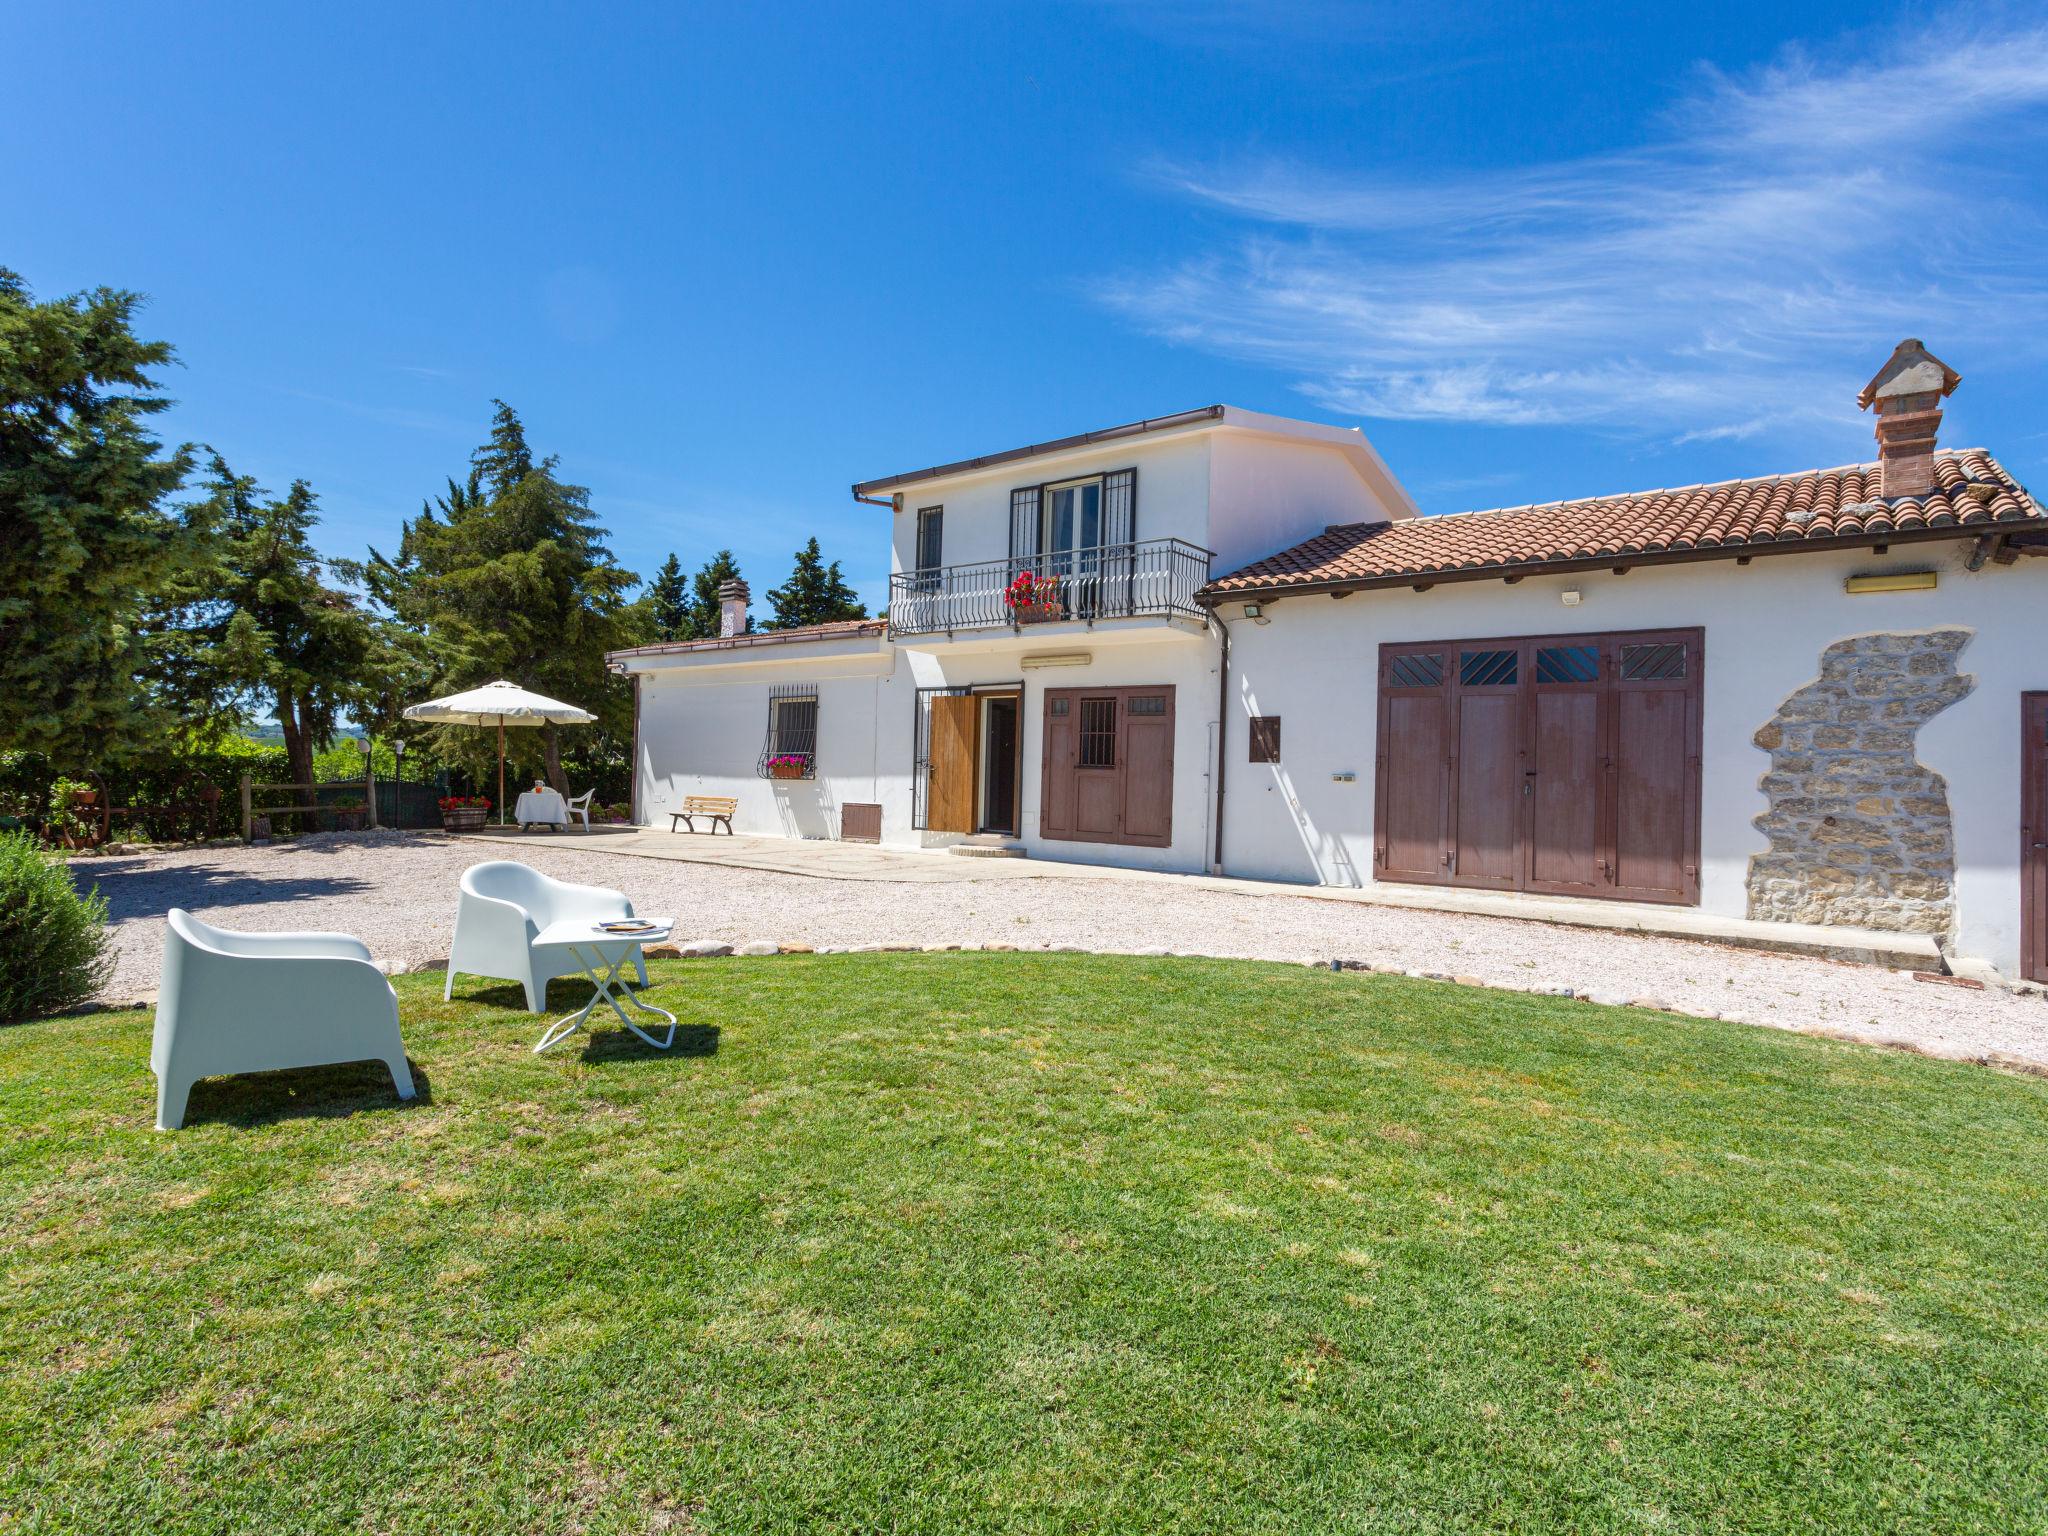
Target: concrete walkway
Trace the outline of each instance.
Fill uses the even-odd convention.
[[[833,880],[927,884],[1056,879],[1142,881],[1235,894],[1342,902],[1390,908],[1490,916],[1709,942],[1910,970],[1941,971],[1945,966],[1937,943],[1926,935],[1734,919],[1684,907],[1421,886],[1378,885],[1354,889],[1128,869],[1039,858],[992,859],[955,857],[943,849],[915,850],[845,842],[746,835],[672,833],[646,828],[600,827],[559,833],[494,827],[463,839],[531,847],[544,843],[587,852],[719,866]]]

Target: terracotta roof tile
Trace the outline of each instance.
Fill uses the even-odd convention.
[[[1322,535],[1214,580],[1203,591],[1211,595],[1283,589],[1293,586],[1385,582],[1414,578],[1454,579],[1637,556],[1711,551],[1733,557],[1765,547],[1817,545],[1952,528],[1959,534],[1994,524],[2048,525],[2043,509],[1985,450],[1964,448],[1935,454],[1936,488],[1924,498],[1879,499],[1878,465],[1873,463],[1761,478],[1530,506],[1331,527]]]
[[[606,659],[748,648],[806,641],[883,634],[888,629],[885,618],[841,621],[779,630],[762,630],[734,636],[659,643],[609,652]]]

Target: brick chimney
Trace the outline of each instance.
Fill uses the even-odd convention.
[[[1879,494],[1886,500],[1924,496],[1934,488],[1933,455],[1942,414],[1939,401],[1956,389],[1961,376],[1925,350],[1918,338],[1900,341],[1891,357],[1857,397],[1860,408],[1875,409],[1880,468]]]
[[[720,605],[720,637],[725,638],[746,634],[748,625],[749,589],[743,578],[733,577],[722,582],[718,590]]]

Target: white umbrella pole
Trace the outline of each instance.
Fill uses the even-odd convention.
[[[500,715],[497,722],[498,726],[499,772],[498,778],[500,818],[500,827],[506,826],[505,813],[505,756],[504,715]]]

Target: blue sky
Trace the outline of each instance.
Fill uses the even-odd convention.
[[[1914,333],[1965,375],[1943,441],[1991,446],[2020,477],[2048,490],[2047,10],[1823,5],[1468,7],[1131,1],[1123,4],[545,7],[16,4],[10,15],[9,109],[0,116],[0,258],[46,296],[104,283],[146,292],[145,330],[177,344],[170,435],[212,443],[274,488],[304,475],[321,495],[330,553],[394,544],[399,523],[464,463],[501,395],[593,497],[622,561],[645,574],[672,548],[691,566],[729,544],[761,593],[813,532],[874,602],[884,594],[884,514],[850,502],[849,481],[1215,401],[1363,426],[1427,511],[1508,504],[1864,459],[1872,439],[1852,396],[1900,337]]]

